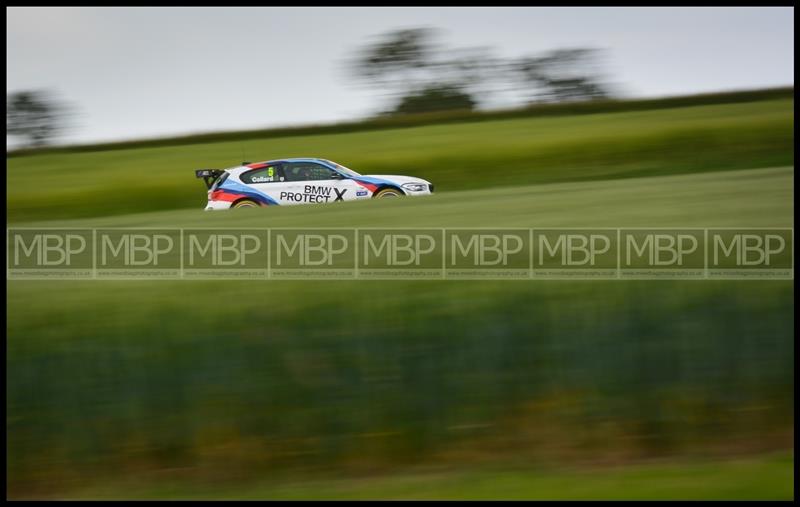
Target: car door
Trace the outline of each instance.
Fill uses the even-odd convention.
[[[288,184],[287,196],[280,200],[281,204],[295,204],[324,203],[353,200],[360,198],[357,194],[362,189],[357,183],[334,170],[320,163],[314,162],[288,162],[283,164],[283,174]]]
[[[286,193],[290,185],[285,179],[281,170],[281,164],[272,164],[265,166],[250,170],[241,174],[240,178],[242,182],[261,193],[266,195],[279,204],[284,204],[281,201],[281,195]]]

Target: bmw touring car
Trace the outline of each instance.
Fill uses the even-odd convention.
[[[337,202],[365,199],[428,195],[433,193],[433,185],[425,180],[408,176],[386,175],[362,175],[348,168],[329,160],[316,158],[292,158],[245,164],[227,169],[203,169],[195,171],[196,177],[204,180],[208,190],[208,203],[205,210],[221,210],[233,208]]]

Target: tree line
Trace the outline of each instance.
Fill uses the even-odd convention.
[[[356,82],[390,93],[388,107],[380,115],[386,116],[460,110],[470,111],[477,108],[494,94],[511,93],[522,97],[524,103],[561,103],[613,98],[610,86],[605,83],[601,69],[601,51],[591,48],[567,48],[516,58],[497,58],[488,47],[444,48],[437,43],[438,31],[431,28],[411,28],[388,32],[357,49],[347,65],[348,76]],[[65,131],[70,108],[48,90],[26,90],[7,94],[7,135],[18,138],[30,149],[48,145]]]
[[[525,103],[558,103],[613,98],[611,87],[603,81],[601,51],[593,48],[566,48],[549,51],[541,54],[505,59],[493,56],[491,50],[485,47],[445,49],[436,43],[437,30],[429,28],[413,28],[393,31],[385,34],[360,49],[351,61],[351,75],[377,89],[389,91],[395,98],[391,108],[384,114],[403,114],[461,109],[472,110],[494,93],[510,91],[522,96]]]

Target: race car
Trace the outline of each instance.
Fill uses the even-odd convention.
[[[337,202],[374,198],[429,195],[433,193],[433,185],[425,180],[408,176],[386,175],[362,175],[346,167],[326,159],[314,158],[289,158],[255,163],[246,162],[239,166],[226,169],[203,169],[195,171],[197,178],[202,178],[208,189],[208,203],[205,210],[223,210],[233,208]]]

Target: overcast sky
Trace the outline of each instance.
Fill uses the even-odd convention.
[[[793,84],[793,7],[746,8],[594,8],[484,7],[216,8],[47,8],[7,8],[7,92],[46,88],[77,107],[76,127],[64,141],[79,142],[147,137],[183,133],[326,122],[363,117],[385,107],[385,97],[375,91],[355,85],[344,70],[344,61],[372,36],[394,29],[426,26],[442,28],[441,42],[450,47],[491,46],[497,56],[514,57],[565,47],[588,46],[607,49],[607,70],[628,96],[655,96]]]

